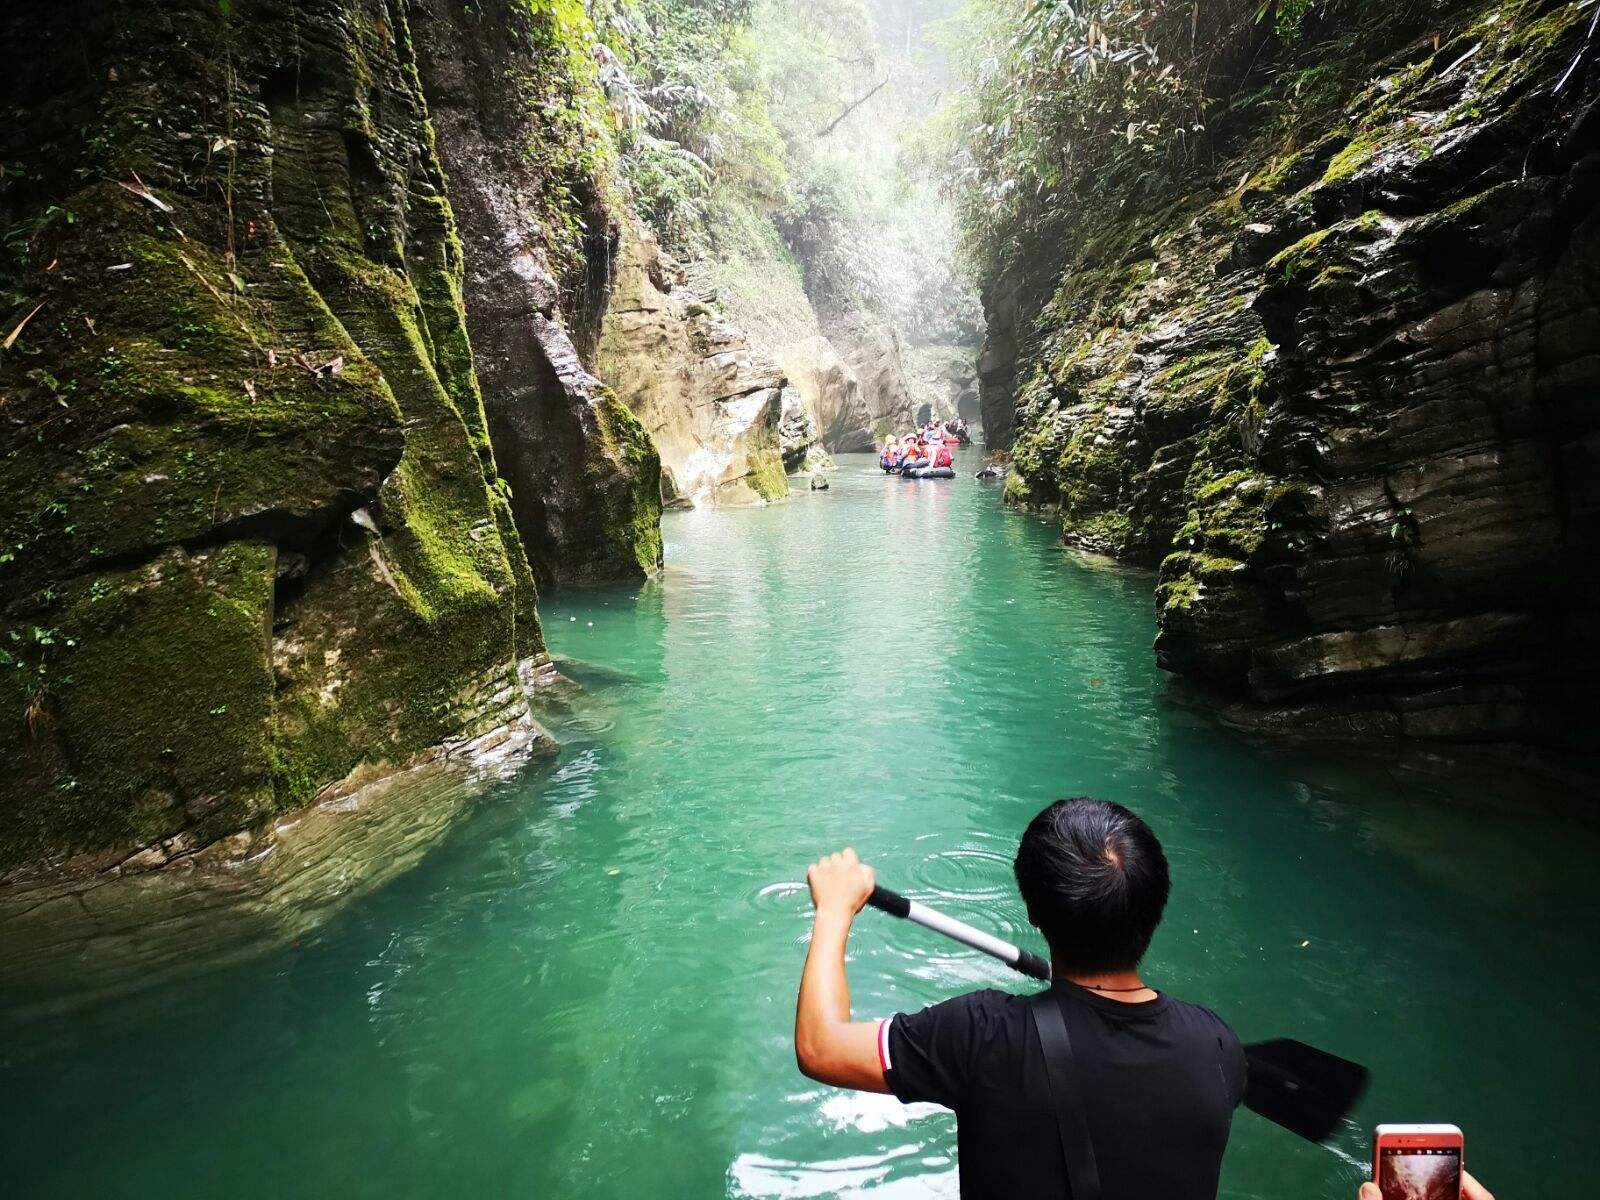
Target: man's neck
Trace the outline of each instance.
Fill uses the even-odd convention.
[[[1112,999],[1133,1003],[1143,1002],[1153,998],[1156,993],[1144,984],[1137,969],[1132,969],[1092,972],[1079,972],[1063,971],[1056,974],[1054,978],[1066,981]]]

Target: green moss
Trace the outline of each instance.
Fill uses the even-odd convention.
[[[1307,262],[1311,260],[1318,248],[1334,233],[1332,227],[1318,230],[1305,236],[1276,254],[1269,260],[1267,266],[1268,270],[1281,272],[1285,279],[1293,278]]]
[[[1017,507],[1028,507],[1033,503],[1032,492],[1025,477],[1018,471],[1014,469],[1007,475],[1002,491],[1002,499],[1005,504]]]
[[[1303,151],[1291,150],[1273,156],[1265,167],[1252,176],[1241,191],[1245,195],[1256,193],[1271,195],[1278,193],[1292,173],[1302,160]]]
[[[1246,563],[1223,556],[1189,552],[1175,552],[1162,560],[1156,594],[1158,608],[1163,615],[1189,610],[1207,594],[1231,586],[1235,577],[1246,569]]]
[[[1064,532],[1073,538],[1163,563],[1157,595],[1164,620],[1253,593],[1266,572],[1316,550],[1318,494],[1307,458],[1306,431],[1368,411],[1371,389],[1358,383],[1347,396],[1318,387],[1327,365],[1324,326],[1347,318],[1356,282],[1381,275],[1385,303],[1404,314],[1413,298],[1417,223],[1372,209],[1335,221],[1366,197],[1361,181],[1393,173],[1401,196],[1449,186],[1482,189],[1504,174],[1494,165],[1480,183],[1449,166],[1415,170],[1439,148],[1467,144],[1444,133],[1464,120],[1484,123],[1488,147],[1531,128],[1549,112],[1549,87],[1578,51],[1587,8],[1548,0],[1471,5],[1442,17],[1443,45],[1397,32],[1393,44],[1376,45],[1369,25],[1329,31],[1331,40],[1275,64],[1261,92],[1229,106],[1228,163],[1115,202],[1115,221],[1093,188],[1055,199],[1004,278],[986,278],[995,295],[1024,295],[1036,285],[1026,256],[1057,253],[1066,261],[1033,326],[1021,323],[1013,474],[1007,496],[1036,508],[1059,504]],[[1499,232],[1526,214],[1528,184],[1509,178],[1424,220],[1480,223]],[[1247,220],[1305,235],[1256,268],[1242,229]],[[1305,315],[1298,346],[1280,356],[1263,334],[1262,318],[1286,307]]]
[[[749,477],[749,483],[753,490],[765,500],[770,502],[785,498],[789,493],[788,479],[775,445],[763,452],[755,455]]]
[[[1158,583],[1156,595],[1158,607],[1163,611],[1188,610],[1201,594],[1201,585],[1199,580],[1191,575],[1185,574],[1173,579]]]
[[[398,458],[400,442],[392,399],[375,371],[338,327],[280,245],[227,270],[221,257],[196,240],[158,234],[159,214],[120,188],[97,184],[73,197],[81,218],[54,245],[50,305],[61,321],[44,326],[30,349],[52,362],[65,385],[25,388],[9,408],[13,420],[41,431],[36,440],[12,442],[0,471],[0,537],[16,557],[9,570],[0,566],[0,587],[21,592],[56,574],[85,569],[96,558],[146,555],[171,542],[192,539],[239,515],[326,503],[338,482],[365,471],[373,483]],[[271,301],[235,292],[229,274],[273,280]],[[72,287],[72,279],[102,276],[107,260],[135,264],[88,290]],[[273,316],[295,306],[307,314],[289,333],[275,330]],[[343,371],[319,377],[297,363],[301,357],[318,364],[342,358]],[[67,519],[42,523],[36,517],[55,505]],[[269,348],[280,365],[268,366]]]
[[[1063,533],[1077,539],[1086,544],[1113,552],[1120,551],[1126,541],[1130,531],[1131,519],[1125,510],[1108,510],[1082,515],[1063,513],[1062,523]]]
[[[662,563],[660,458],[646,430],[625,404],[606,388],[594,408],[599,432],[599,449],[621,483],[606,488],[602,514],[604,539],[622,562],[630,562],[646,574],[654,572]],[[597,464],[590,471],[595,484],[604,487]]]
[[[1549,4],[1547,0],[1514,0],[1489,7],[1484,16],[1439,53],[1441,61],[1454,61],[1478,43],[1484,43],[1487,53],[1480,51],[1482,60],[1462,103],[1480,108],[1497,102],[1501,96],[1524,79],[1544,77],[1553,65],[1552,56],[1565,67],[1557,52],[1565,52],[1564,44],[1585,19],[1584,4]]]
[[[1516,206],[1522,189],[1519,181],[1507,180],[1485,190],[1466,197],[1448,206],[1444,211],[1444,216],[1452,221],[1464,222],[1490,219],[1499,210]]]
[[[1352,268],[1341,265],[1333,265],[1320,270],[1309,286],[1311,291],[1315,291],[1329,287],[1343,279],[1357,278],[1359,273]]]
[[[269,657],[275,552],[262,543],[241,542],[193,555],[172,549],[146,567],[76,579],[19,604],[20,614],[0,626],[0,758],[9,801],[0,805],[0,870],[59,855],[133,847],[186,832],[198,845],[249,823],[271,809],[270,750],[273,680]],[[47,630],[51,644],[41,645],[33,632]]]
[[[1348,180],[1375,157],[1387,141],[1386,131],[1382,127],[1360,129],[1351,139],[1330,161],[1319,182],[1319,186],[1331,186]]]
[[[478,27],[478,35],[505,54],[483,68],[497,73],[510,98],[505,107],[526,123],[530,134],[519,150],[531,168],[523,177],[539,184],[518,194],[547,238],[544,248],[564,292],[581,290],[586,265],[583,247],[588,205],[611,190],[619,159],[609,101],[600,82],[596,50],[599,38],[582,0],[516,0],[508,4],[469,6],[460,19]]]
[[[1076,425],[1054,464],[1052,472],[1057,484],[1063,529],[1089,537],[1118,535],[1113,549],[1121,549],[1121,535],[1125,535],[1128,527],[1125,496],[1129,490],[1134,467],[1128,456],[1128,447],[1124,438],[1104,434],[1102,412],[1085,417]]]
[[[1202,545],[1213,551],[1226,552],[1225,556],[1247,558],[1259,548],[1265,534],[1264,509],[1269,482],[1265,479],[1246,470],[1235,470],[1214,478],[1207,479],[1190,493],[1191,506],[1188,519],[1179,529],[1175,539],[1179,544]]]

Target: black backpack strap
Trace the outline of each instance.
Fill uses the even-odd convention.
[[[1047,1079],[1057,1122],[1066,1174],[1070,1185],[1072,1200],[1100,1200],[1101,1190],[1096,1160],[1077,1083],[1072,1047],[1058,998],[1050,991],[1030,997],[1029,1005],[1036,1033],[1043,1053]]]

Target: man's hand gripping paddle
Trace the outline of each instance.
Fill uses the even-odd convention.
[[[1363,1066],[1292,1039],[1276,1039],[1243,1046],[1249,1069],[1244,1105],[1259,1115],[1311,1141],[1321,1142],[1332,1134],[1351,1111],[1365,1088],[1369,1072]],[[1052,973],[1047,960],[878,885],[867,900],[869,905],[892,916],[911,921],[1004,962],[1025,975],[1048,982]]]

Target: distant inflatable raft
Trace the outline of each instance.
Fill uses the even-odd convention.
[[[955,477],[955,470],[951,467],[926,467],[924,468],[915,468],[904,473],[907,478],[926,479],[951,479]]]

